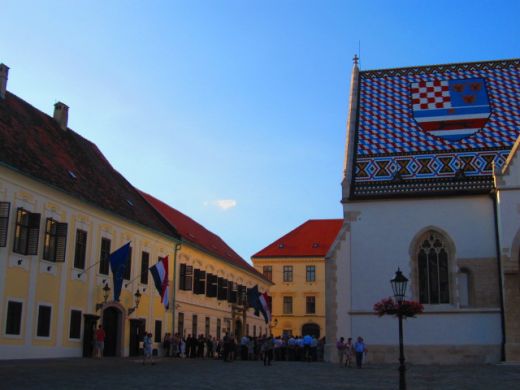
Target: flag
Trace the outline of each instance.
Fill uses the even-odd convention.
[[[129,242],[112,253],[111,253],[109,258],[110,262],[110,266],[112,271],[113,277],[114,297],[114,301],[119,301],[120,294],[122,289],[123,279],[126,268],[128,264],[128,258],[130,250],[130,242]]]
[[[262,299],[266,300],[265,299],[262,294],[258,291],[258,287],[256,284],[253,288],[249,289],[247,293],[249,306],[254,309],[254,313],[257,317],[261,312],[267,324],[269,322],[269,318],[268,311],[266,311],[262,303]]]
[[[264,310],[263,313],[267,324],[271,321],[271,313],[269,307],[269,303],[271,298],[268,296],[267,292],[263,292],[265,293],[260,294],[259,299],[261,303]]]
[[[469,79],[437,80],[411,83],[412,107],[414,118],[421,128],[427,133],[441,138],[451,142],[458,141],[475,133],[484,127],[491,113],[486,87],[485,80],[481,78],[473,78]]]
[[[167,310],[169,306],[168,295],[169,297],[168,274],[168,257],[167,257],[161,259],[158,263],[149,268],[152,275],[155,285],[158,291],[161,298],[161,302]]]

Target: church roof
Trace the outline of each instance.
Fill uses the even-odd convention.
[[[270,283],[264,276],[242,258],[217,235],[208,230],[193,219],[154,197],[141,191],[142,196],[173,226],[183,239],[233,265],[247,271],[252,274]]]
[[[291,257],[324,257],[335,239],[343,223],[343,219],[323,219],[319,220],[309,220],[275,241],[252,256],[252,258]]]
[[[135,188],[118,172],[114,169],[94,143],[89,141],[70,129],[63,130],[57,121],[8,91],[5,98],[0,100],[0,164],[52,187],[69,195],[113,213],[130,221],[147,227],[171,237],[177,237],[176,230],[162,220],[160,215],[146,202]]]
[[[473,193],[485,193],[493,188],[493,162],[498,169],[503,166],[520,132],[520,59],[507,60],[363,71],[359,72],[359,87],[357,93],[358,112],[354,139],[354,158],[351,167],[350,198],[357,199],[382,197]]]

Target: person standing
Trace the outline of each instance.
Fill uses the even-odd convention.
[[[171,334],[169,333],[165,333],[164,339],[163,342],[164,353],[165,357],[170,357],[171,342],[172,342]]]
[[[346,345],[345,352],[345,367],[349,367],[350,369],[351,365],[353,352],[352,338],[348,338]]]
[[[264,354],[264,366],[268,365],[270,367],[271,363],[273,357],[273,353],[274,345],[273,338],[274,337],[270,336],[268,338],[263,341],[262,347]]]
[[[101,359],[103,357],[104,343],[106,335],[102,325],[99,325],[95,335],[96,344],[95,345],[95,356],[97,359]]]
[[[366,345],[364,342],[363,338],[359,336],[354,346],[354,348],[356,355],[356,362],[357,368],[361,369],[362,367],[363,359],[363,355],[365,354],[366,356],[367,350]]]
[[[144,349],[143,366],[146,362],[148,359],[153,366],[154,362],[152,360],[152,346],[153,344],[152,333],[147,333],[144,338],[143,341],[143,351]]]
[[[344,337],[339,337],[341,338],[337,341],[336,345],[338,356],[338,358],[340,366],[344,365],[343,364],[344,357],[345,353],[346,345],[344,341]]]

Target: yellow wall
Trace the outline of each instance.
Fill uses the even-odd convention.
[[[272,266],[272,281],[275,285],[270,288],[270,294],[272,297],[272,307],[273,325],[276,324],[273,328],[273,334],[278,337],[285,331],[291,331],[293,335],[302,336],[302,325],[313,323],[319,325],[320,329],[320,337],[325,337],[325,267],[324,258],[315,258],[297,257],[295,258],[252,258],[255,268],[261,273],[263,273],[263,266]],[[292,314],[283,314],[283,296],[290,296],[293,300],[293,310]],[[315,296],[315,314],[306,314],[306,296]],[[283,282],[283,266],[293,266],[293,282]],[[306,282],[306,266],[315,265],[316,277],[314,282]]]
[[[8,231],[7,246],[0,248],[0,344],[0,357],[5,358],[82,356],[82,340],[69,338],[71,309],[79,310],[84,314],[102,315],[102,311],[96,311],[96,304],[103,301],[102,288],[106,282],[112,290],[108,302],[113,300],[112,275],[99,274],[99,264],[101,237],[110,238],[112,252],[130,240],[133,248],[131,280],[141,273],[141,254],[143,250],[150,253],[150,266],[156,263],[159,256],[168,256],[173,264],[175,240],[92,206],[0,166],[0,201],[11,202]],[[124,281],[120,301],[123,321],[119,354],[125,356],[129,349],[129,333],[128,318],[142,318],[146,320],[148,330],[153,332],[154,320],[161,320],[163,334],[171,329],[171,313],[164,310],[150,274],[147,286],[141,285],[139,278],[124,286],[129,281]],[[30,211],[41,214],[38,253],[34,256],[26,256],[13,252],[16,210],[20,206]],[[65,263],[50,262],[42,259],[45,231],[45,220],[50,217],[68,224]],[[23,302],[21,330],[19,335],[5,335],[7,308],[9,299]],[[87,231],[86,265],[84,270],[73,268],[77,228]],[[36,337],[38,310],[39,304],[51,306],[50,337]],[[127,309],[134,306],[134,294],[138,287],[143,295],[142,302],[136,312],[127,317]],[[169,279],[173,281],[173,265],[170,269]],[[80,335],[83,336],[83,322]]]

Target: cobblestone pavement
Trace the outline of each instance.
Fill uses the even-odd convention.
[[[246,362],[236,361],[231,363],[209,360],[191,360],[165,359],[157,360],[155,365],[143,366],[141,362],[129,359],[109,358],[100,360],[78,359],[27,360],[21,361],[0,361],[0,390],[19,389],[155,389],[197,389],[228,390],[239,389],[258,390],[271,389],[296,390],[317,389],[321,390],[334,389],[398,389],[398,376],[397,365],[368,365],[362,369],[351,368],[347,369],[330,363],[273,362],[273,366],[265,367],[260,361]],[[409,366],[407,372],[408,390],[423,389],[520,389],[520,365],[497,365],[467,366]]]

